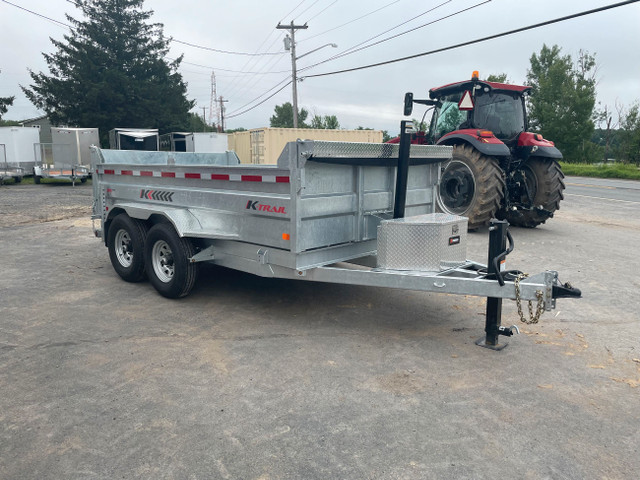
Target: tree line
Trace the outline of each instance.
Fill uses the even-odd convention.
[[[183,56],[171,61],[166,60],[170,42],[163,34],[163,25],[149,22],[153,12],[143,10],[144,0],[77,0],[75,5],[81,10],[83,21],[67,15],[67,19],[74,28],[60,40],[51,40],[55,48],[54,53],[43,53],[49,73],[30,71],[31,85],[20,87],[31,102],[46,113],[53,124],[99,127],[103,145],[107,144],[108,131],[116,127],[131,126],[160,129],[160,134],[175,131],[210,131],[216,128],[206,124],[202,118],[191,112],[196,102],[187,98],[187,86],[178,70]],[[544,45],[540,52],[532,54],[525,82],[533,88],[528,101],[529,129],[555,142],[568,162],[598,162],[611,158],[626,162],[640,163],[640,104],[637,100],[626,107],[622,104],[601,106],[596,104],[597,68],[595,56],[581,50],[575,59],[556,45]],[[340,123],[335,115],[313,115],[310,119],[308,110],[301,108],[298,116],[301,128],[340,129]],[[276,106],[270,121],[271,127],[293,127],[293,113],[291,102]],[[0,125],[10,123],[1,119],[15,98],[3,96],[0,100]],[[506,74],[490,76],[493,81],[506,81]],[[384,130],[385,140],[390,137]]]

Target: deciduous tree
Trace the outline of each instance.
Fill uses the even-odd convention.
[[[281,105],[276,105],[274,109],[275,113],[270,119],[270,127],[289,128],[293,128],[293,108],[291,102],[287,102]],[[310,128],[305,122],[308,116],[308,111],[303,108],[298,113],[298,127],[301,128]]]
[[[595,57],[586,52],[581,51],[575,64],[570,55],[562,55],[560,47],[556,45],[549,47],[544,45],[538,54],[534,53],[530,59],[530,68],[527,73],[527,81],[532,88],[529,104],[529,117],[532,130],[540,132],[547,138],[554,141],[568,161],[587,161],[592,159],[585,158],[592,150],[589,144],[594,128],[594,111],[596,100],[596,66]]]

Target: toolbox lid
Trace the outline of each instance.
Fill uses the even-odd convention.
[[[401,224],[424,225],[445,225],[462,222],[467,223],[468,219],[465,217],[444,213],[429,213],[415,216],[384,220],[380,223],[393,224]]]

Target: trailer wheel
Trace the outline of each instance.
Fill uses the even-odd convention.
[[[502,171],[496,159],[481,154],[469,145],[458,145],[453,148],[452,159],[444,165],[437,196],[437,207],[439,211],[450,214],[468,217],[468,229],[472,230],[487,225],[499,209],[505,187]]]
[[[123,280],[130,282],[137,282],[142,281],[145,277],[144,248],[148,227],[144,222],[134,219],[125,214],[119,214],[111,223],[109,227],[107,243],[110,259],[114,269]]]
[[[34,178],[34,184],[39,184],[41,183],[41,179],[42,177],[38,175],[34,175],[33,180]]]
[[[564,175],[558,162],[553,160],[531,157],[520,170],[523,181],[533,199],[532,205],[525,190],[521,189],[511,198],[511,202],[531,206],[532,210],[507,211],[506,218],[511,225],[532,228],[544,223],[559,207],[560,201],[564,198],[562,191],[566,188],[563,181]],[[542,210],[535,209],[540,206]]]
[[[197,275],[197,264],[190,261],[195,252],[193,245],[188,239],[179,237],[172,225],[165,223],[159,223],[152,227],[149,231],[145,248],[145,258],[149,280],[159,293],[168,298],[180,298],[189,294],[195,283]]]
[[[14,177],[14,180],[15,184],[21,183],[23,179],[23,177],[21,176],[16,176],[18,177]]]

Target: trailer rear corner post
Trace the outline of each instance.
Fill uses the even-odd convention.
[[[494,350],[501,350],[506,347],[508,343],[499,343],[499,339],[500,335],[510,336],[513,335],[512,327],[506,328],[501,326],[502,306],[502,298],[487,297],[486,316],[485,328],[486,336],[476,341],[477,345]],[[501,261],[508,253],[506,246],[508,227],[509,223],[505,220],[501,220],[492,219],[490,223],[489,232],[489,242],[487,268],[487,272],[488,276],[494,276],[501,280],[501,274],[500,269]],[[502,286],[504,281],[500,281]]]

